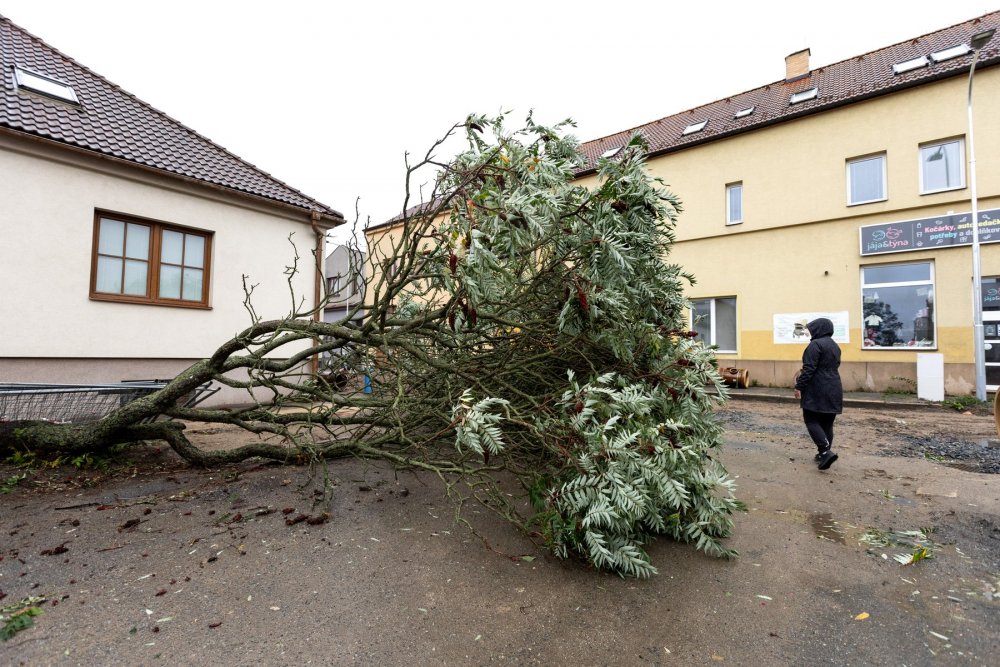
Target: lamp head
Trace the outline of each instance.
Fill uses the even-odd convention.
[[[972,36],[969,43],[972,49],[977,51],[987,44],[992,38],[995,32],[995,28],[991,28],[980,32]]]

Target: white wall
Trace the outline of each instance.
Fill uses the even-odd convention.
[[[292,297],[284,272],[294,256],[286,237],[294,230],[301,272],[293,282],[296,295],[313,304],[315,238],[304,214],[296,217],[200,187],[117,165],[109,161],[48,152],[44,145],[0,137],[0,231],[0,304],[3,310],[3,326],[0,330],[0,357],[134,358],[187,359],[204,357],[251,322],[243,304],[242,274],[258,285],[252,297],[257,313],[266,320],[283,316],[292,309]],[[214,232],[210,300],[211,310],[90,301],[89,290],[95,209],[102,209]]]

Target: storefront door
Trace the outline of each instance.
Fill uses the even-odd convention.
[[[985,370],[987,390],[996,391],[1000,386],[1000,277],[986,277],[982,281],[983,315],[985,354]]]

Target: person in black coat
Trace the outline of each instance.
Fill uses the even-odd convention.
[[[817,318],[806,325],[812,338],[802,355],[802,367],[797,376],[794,395],[799,398],[806,427],[818,450],[815,459],[820,470],[826,470],[839,457],[832,449],[833,437],[833,424],[837,414],[842,414],[843,392],[839,370],[841,351],[838,345],[832,338],[834,329],[832,321],[826,318]]]

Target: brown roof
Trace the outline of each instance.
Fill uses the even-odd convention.
[[[344,219],[339,212],[307,196],[231,153],[108,81],[0,15],[0,75],[4,79],[0,91],[0,127],[134,163],[244,194],[319,213],[330,222],[337,224]],[[15,66],[71,85],[80,101],[77,106],[18,89],[14,80]]]
[[[781,80],[640,126],[582,144],[581,151],[587,159],[581,175],[594,171],[598,157],[606,152],[623,146],[636,131],[641,132],[649,144],[649,155],[653,156],[674,151],[871,98],[968,72],[971,62],[971,53],[906,72],[894,75],[893,65],[966,43],[973,34],[1000,26],[1000,10],[920,37],[813,70],[791,81]],[[981,49],[977,68],[997,64],[1000,60],[1000,32]],[[817,88],[816,98],[790,105],[790,95]],[[683,135],[685,127],[707,120],[708,124],[701,131]],[[755,110],[748,115],[735,119],[735,113],[751,107]]]

